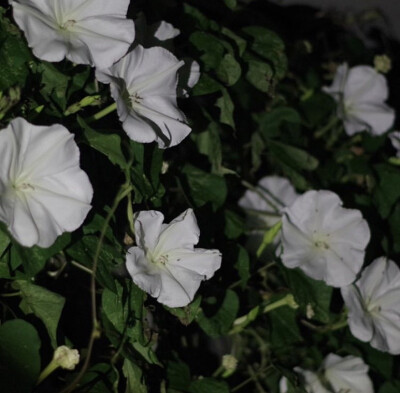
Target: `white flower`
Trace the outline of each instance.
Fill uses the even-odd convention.
[[[370,238],[370,231],[367,223],[362,217],[361,213],[357,210],[341,208],[342,202],[336,194],[330,191],[312,191],[307,192],[298,198],[290,207],[285,209],[285,213],[282,219],[282,238],[283,252],[281,256],[283,264],[289,268],[298,267],[311,277],[318,280],[324,280],[328,285],[339,287],[347,285],[354,281],[363,263],[366,247]]]
[[[80,226],[91,208],[90,204],[93,193],[92,187],[86,174],[79,166],[79,151],[71,133],[64,126],[57,124],[50,126],[34,126],[21,118],[17,118],[10,123],[8,127],[0,131],[0,220],[6,223],[11,234],[21,245],[29,247],[35,245],[43,247],[48,247],[55,241],[56,237],[65,231],[73,231]]]
[[[394,262],[383,257],[375,260],[368,266],[363,271],[358,281],[353,285],[341,288],[341,292],[349,311],[348,320],[350,329],[353,335],[362,341],[370,342],[371,346],[380,350],[394,354],[400,354],[400,269]]]
[[[126,0],[41,0],[11,0],[14,18],[19,27],[24,31],[29,45],[38,58],[52,62],[56,62],[66,58],[77,64],[88,64],[102,68],[109,67],[126,53],[134,39],[134,22],[125,18],[130,1]]]
[[[246,226],[250,229],[249,240],[249,248],[257,250],[263,238],[265,231],[273,226],[281,219],[283,209],[293,203],[298,196],[292,184],[285,178],[277,176],[268,176],[261,178],[254,190],[247,190],[238,203],[246,212]]]
[[[183,307],[190,303],[203,280],[211,278],[221,264],[221,253],[217,250],[208,250],[193,247],[199,240],[199,229],[192,209],[188,209],[168,224],[163,224],[164,215],[157,211],[142,211],[137,214],[135,221],[135,235],[137,247],[129,248],[126,259],[126,267],[135,284],[155,298],[161,303],[171,307]]]
[[[183,65],[183,61],[178,61],[172,53],[160,47],[156,47],[145,49],[139,44],[135,49],[110,68],[105,70],[97,70],[96,77],[101,83],[110,83],[111,94],[117,104],[117,110],[124,129],[132,140],[145,143],[156,141],[161,149],[179,144],[192,130],[185,122],[185,115],[178,109],[176,101],[177,78],[176,74],[179,68]]]
[[[384,103],[388,97],[388,87],[386,79],[373,68],[369,66],[357,66],[349,69],[346,62],[338,67],[332,85],[322,89],[327,93],[333,97],[338,104],[338,117],[343,120],[346,133],[351,135],[364,130],[370,131],[374,135],[379,135],[384,133],[393,125],[395,116],[394,110]]]
[[[396,151],[396,157],[400,158],[400,131],[394,131],[389,134],[389,138],[392,144],[392,145]]]
[[[368,371],[369,367],[365,364],[361,358],[351,356],[342,357],[331,353],[326,356],[318,373],[296,367],[295,370],[304,377],[305,389],[308,393],[374,393],[372,382],[368,375]]]

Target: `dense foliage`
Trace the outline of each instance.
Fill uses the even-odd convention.
[[[396,51],[399,45],[378,31],[356,35],[361,26],[348,25],[305,8],[279,8],[265,0],[241,2],[234,0],[149,0],[132,2],[127,16],[148,25],[165,20],[181,31],[167,46],[178,59],[195,59],[200,65],[200,81],[178,103],[193,131],[177,146],[161,150],[156,143],[141,143],[131,140],[121,127],[117,114],[101,111],[113,104],[108,85],[97,82],[94,69],[66,61],[51,63],[34,58],[25,37],[13,20],[11,7],[0,8],[0,121],[2,130],[17,116],[37,125],[63,124],[73,134],[80,150],[81,168],[87,173],[94,190],[93,207],[82,226],[74,232],[61,234],[50,248],[21,246],[0,223],[0,392],[155,392],[178,393],[279,392],[279,382],[283,376],[289,380],[289,392],[306,392],[294,367],[316,371],[329,353],[358,356],[368,365],[376,393],[394,393],[400,391],[399,359],[355,338],[347,326],[347,313],[339,290],[283,265],[278,253],[270,251],[273,240],[280,230],[280,221],[270,229],[260,228],[265,233],[263,251],[248,247],[248,220],[238,202],[247,189],[253,190],[261,178],[272,174],[288,178],[300,195],[308,190],[330,190],[339,195],[345,208],[360,210],[371,231],[363,266],[384,255],[398,263],[400,258],[400,162],[387,134],[395,127],[377,137],[366,131],[348,136],[337,116],[335,100],[321,89],[331,84],[338,64],[374,66],[374,56],[385,54],[391,58],[393,67],[388,76],[390,95],[388,103],[396,110],[399,104]],[[159,210],[169,222],[190,207],[194,210],[200,230],[199,248],[220,250],[223,262],[213,278],[202,283],[192,303],[184,307],[168,308],[136,286],[125,269],[125,252],[135,244],[133,213],[145,210]],[[56,348],[63,345],[80,350],[81,361],[74,371],[58,370],[43,376]]]

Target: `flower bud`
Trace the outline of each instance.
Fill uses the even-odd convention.
[[[73,370],[78,363],[79,363],[80,357],[78,350],[69,348],[70,347],[64,346],[59,346],[55,351],[53,357],[53,362],[57,364],[61,368],[69,370]]]

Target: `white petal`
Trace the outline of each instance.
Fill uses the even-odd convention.
[[[91,207],[90,203],[93,195],[93,189],[87,176],[79,167],[79,150],[68,130],[64,127],[58,124],[50,126],[34,126],[20,117],[11,122],[9,126],[0,132],[0,154],[3,146],[9,150],[7,154],[0,155],[0,168],[7,168],[7,173],[1,169],[0,219],[6,223],[12,235],[24,246],[38,245],[42,247],[49,247],[60,233],[77,229],[82,223]]]
[[[141,211],[136,215],[134,224],[135,228],[135,236],[137,245],[141,247],[145,251],[149,250],[152,251],[156,249],[159,240],[159,236],[162,228],[162,224],[164,219],[164,215],[160,212],[152,210],[148,211]]]
[[[384,103],[379,103],[361,102],[356,104],[346,116],[348,122],[353,124],[354,129],[357,129],[357,131],[368,130],[374,135],[380,135],[389,130],[393,125],[395,118],[395,111]],[[353,134],[353,128],[349,131]]]
[[[15,0],[11,2],[15,21],[25,33],[29,45],[37,57],[49,61],[60,61],[65,57],[78,64],[88,64],[99,67],[109,67],[126,53],[134,39],[134,26],[133,21],[127,20],[125,16],[129,5],[129,0],[102,1],[84,0],[62,0],[52,1],[44,0],[35,2],[24,0]]]
[[[348,323],[352,334],[357,338],[362,341],[367,342],[371,340],[373,333],[374,329],[372,320],[370,316],[366,312],[365,314],[362,299],[359,295],[358,290],[355,286],[349,285],[341,288],[341,293],[347,308],[348,308]]]
[[[138,247],[133,247],[128,250],[126,257],[126,267],[134,283],[145,292],[156,298],[160,295],[162,288],[161,271],[153,264],[146,259],[144,251]]]
[[[368,375],[368,367],[361,358],[351,356],[347,356],[343,358],[337,355],[330,353],[325,359],[323,363],[325,370],[325,376],[334,389],[335,392],[346,391],[353,393],[374,393],[372,382]]]
[[[349,71],[348,63],[344,63],[339,66],[338,67],[335,74],[334,79],[331,86],[326,86],[322,88],[323,91],[330,95],[337,100],[339,100],[344,90],[348,75]]]
[[[397,152],[396,151],[396,156],[399,157],[400,157],[400,131],[394,131],[389,134],[389,138],[392,144],[392,145]]]
[[[285,209],[285,213],[282,219],[282,240],[283,252],[281,256],[283,264],[290,268],[299,267],[312,278],[323,280],[332,286],[339,287],[350,284],[356,277],[363,263],[366,246],[369,240],[369,228],[358,211],[340,207],[342,203],[337,195],[329,191],[309,191],[296,199],[292,205]]]
[[[193,250],[194,245],[198,244],[200,233],[196,218],[192,209],[188,209],[177,217],[167,225],[164,224],[160,234],[158,244],[155,252],[156,254],[165,253],[175,249],[184,249]]]
[[[382,102],[388,99],[388,88],[386,80],[384,76],[376,71],[373,67],[367,66],[357,66],[350,69],[347,78],[343,92],[344,92],[345,100],[352,102]]]
[[[158,40],[163,41],[175,38],[177,36],[180,34],[180,30],[176,28],[171,24],[166,22],[167,21],[162,21],[158,23],[153,27],[152,26],[152,30],[154,30],[154,37]]]

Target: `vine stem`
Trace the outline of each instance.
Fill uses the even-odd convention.
[[[99,322],[97,316],[96,284],[96,276],[99,259],[105,236],[107,229],[112,218],[121,201],[131,192],[133,188],[129,183],[125,183],[121,187],[117,195],[114,200],[113,204],[107,215],[103,226],[100,235],[93,260],[92,272],[90,285],[91,299],[92,329],[88,345],[87,355],[84,363],[80,371],[74,380],[64,389],[59,393],[69,393],[73,391],[80,381],[87,370],[90,362],[95,340],[100,337],[100,331]]]
[[[114,101],[114,103],[110,105],[102,110],[96,113],[92,116],[87,119],[86,118],[86,123],[88,124],[94,121],[96,121],[106,116],[117,109],[117,105]]]

